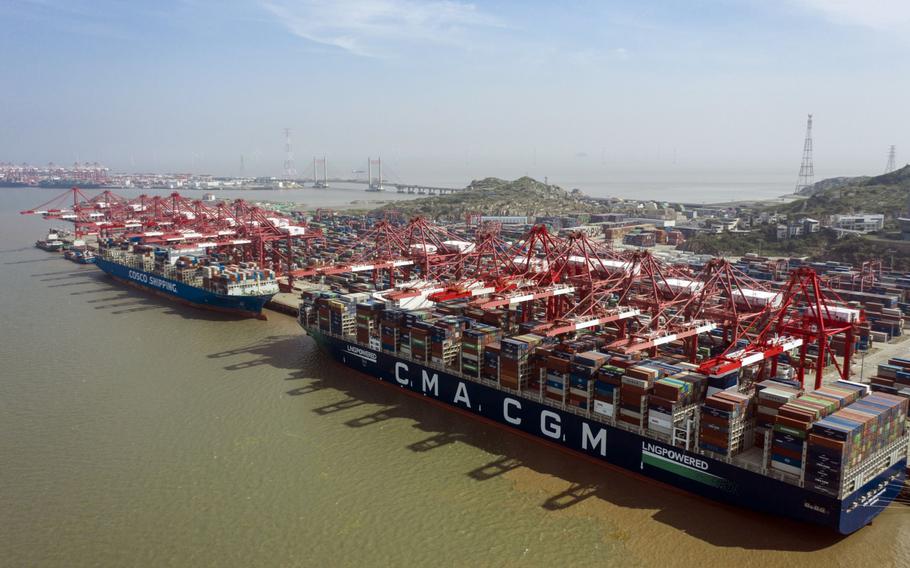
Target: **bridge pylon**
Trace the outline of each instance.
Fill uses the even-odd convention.
[[[366,191],[377,192],[384,191],[382,175],[382,164],[381,157],[375,160],[368,158],[368,176],[367,180],[368,184]],[[376,166],[378,172],[376,178],[373,177],[374,165]]]

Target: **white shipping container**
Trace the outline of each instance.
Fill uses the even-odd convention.
[[[475,243],[464,241],[453,240],[449,240],[442,243],[447,251],[453,252],[466,253],[473,251],[475,247]]]
[[[774,292],[745,288],[733,288],[733,295],[734,301],[741,301],[745,299],[751,306],[766,306],[779,307],[782,302],[782,294],[779,292]]]
[[[648,389],[649,383],[647,380],[640,379],[633,377],[623,375],[621,380],[623,384],[626,384],[644,389]]]
[[[614,405],[595,399],[593,407],[594,412],[605,416],[612,417],[614,414]]]
[[[672,427],[672,416],[669,414],[658,412],[653,411],[655,410],[649,410],[649,417],[648,421],[650,426],[655,426],[664,428],[668,429]]]
[[[850,323],[857,322],[859,318],[860,311],[852,308],[848,308],[837,306],[829,306],[826,315],[832,319],[837,321],[841,321]],[[825,314],[824,309],[822,314]]]

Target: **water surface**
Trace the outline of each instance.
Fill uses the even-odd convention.
[[[272,313],[268,321],[233,320],[180,306],[116,285],[92,267],[79,266],[32,247],[48,223],[16,213],[40,202],[33,190],[0,190],[0,513],[0,566],[202,566],[563,565],[752,567],[799,566],[910,566],[910,508],[893,505],[872,525],[845,540],[815,528],[716,504],[623,474],[436,407],[341,367],[320,353],[291,318]]]

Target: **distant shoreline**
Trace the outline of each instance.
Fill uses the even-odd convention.
[[[621,199],[625,201],[651,201],[664,202],[689,208],[714,207],[737,207],[782,205],[805,199],[808,197],[792,194],[769,198],[751,199],[711,202],[673,201],[654,198],[642,198],[636,199],[617,196],[601,197],[584,194],[587,198],[598,201],[607,201],[613,199]],[[158,187],[144,188],[120,186],[105,186],[105,187],[90,189],[85,191],[124,190],[137,190],[212,193],[217,195],[222,192],[242,192],[261,193],[266,191],[281,192],[286,191],[290,192],[314,188],[281,188],[259,187],[237,188],[196,188],[192,187],[176,188]],[[341,209],[368,209],[398,201],[397,199],[365,200],[358,199],[342,204],[334,205],[328,208]],[[59,189],[36,186],[6,186],[0,185],[0,189],[38,189],[42,190]],[[344,188],[331,188],[327,191],[335,190],[350,193],[358,190]],[[281,202],[270,195],[270,199],[262,199],[271,202]],[[304,202],[300,202],[305,211],[310,209]],[[433,197],[432,195],[414,197],[418,199]]]

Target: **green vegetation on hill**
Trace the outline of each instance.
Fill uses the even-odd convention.
[[[849,185],[863,183],[871,178],[868,176],[861,176],[859,177],[842,177],[828,178],[815,183],[811,186],[804,188],[800,193],[801,195],[810,196],[829,189],[834,189]]]
[[[582,212],[591,213],[593,204],[585,200],[585,196],[577,191],[567,191],[557,186],[544,184],[529,177],[524,177],[511,181],[491,177],[474,182],[463,191],[455,194],[425,197],[409,201],[400,201],[384,205],[381,209],[396,209],[408,215],[421,215],[434,220],[453,220],[462,218],[469,213],[481,213],[487,215],[521,216],[556,215]]]
[[[838,239],[833,231],[826,229],[808,236],[780,241],[776,241],[776,229],[772,224],[751,233],[700,234],[690,239],[683,245],[683,249],[702,254],[741,256],[749,252],[767,256],[792,257],[807,257],[816,261],[826,261],[830,260],[850,263],[857,266],[866,260],[879,259],[887,266],[893,261],[896,270],[910,270],[910,242],[898,241],[887,241],[854,235]]]
[[[868,178],[849,178],[847,183],[834,183],[818,186],[823,188],[806,199],[793,202],[774,208],[781,213],[804,215],[821,219],[829,215],[855,213],[883,213],[886,217],[886,227],[894,227],[896,218],[907,213],[908,203],[910,196],[910,165],[884,175]]]

